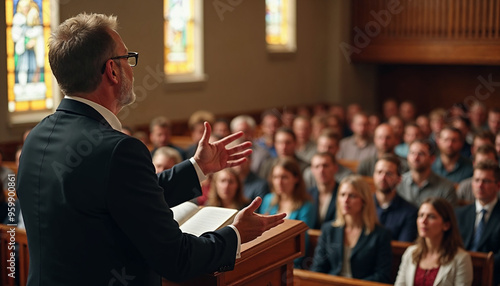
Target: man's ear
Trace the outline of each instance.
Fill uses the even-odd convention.
[[[118,73],[117,69],[119,68],[117,64],[112,60],[110,60],[106,62],[105,66],[105,70],[104,74],[112,83],[116,84],[119,82]]]

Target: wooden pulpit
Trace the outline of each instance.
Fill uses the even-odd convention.
[[[182,285],[280,285],[293,285],[293,263],[294,259],[305,255],[305,233],[308,228],[306,224],[301,221],[293,220],[285,220],[284,223],[266,232],[260,237],[241,246],[241,258],[236,260],[234,270],[226,272],[218,272],[211,274],[206,274],[182,283],[173,283],[164,279],[163,286]]]

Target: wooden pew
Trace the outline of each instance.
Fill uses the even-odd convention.
[[[294,269],[293,273],[294,277],[294,286],[320,286],[325,285],[348,286],[386,286],[391,284],[380,283],[357,279],[331,275],[327,274],[314,272],[307,270],[298,269]]]
[[[193,144],[193,140],[192,140],[191,136],[171,136],[171,140],[172,144],[177,146],[183,149],[186,149]]]
[[[29,265],[29,256],[26,232],[22,229],[15,228],[15,241],[18,245],[18,255],[16,258],[16,263],[18,267],[15,274],[16,278],[18,277],[20,286],[25,286],[27,282],[28,273]],[[11,234],[7,232],[13,228],[11,227],[0,223],[0,255],[3,266],[5,262],[6,263],[12,250],[8,250]],[[6,267],[2,267],[0,270],[1,281],[1,285],[10,286],[15,286],[15,279],[8,276],[8,272]]]
[[[473,286],[489,285],[493,285],[494,263],[493,252],[485,253],[468,251],[472,259],[474,279],[473,280]],[[399,241],[391,241],[392,253],[391,281],[394,282],[397,276],[402,257],[408,246],[412,245],[412,243]],[[316,229],[308,229],[309,241],[309,246],[313,255],[315,247],[317,246],[318,241],[321,231]],[[303,284],[306,285],[320,285],[318,284]],[[359,285],[357,284],[346,284],[349,285]]]
[[[337,159],[337,162],[342,165],[354,172],[356,175],[358,169],[359,161],[353,160]]]
[[[373,177],[366,176],[362,176],[363,180],[367,182],[370,187],[371,192],[374,193],[376,192],[376,188],[374,182]]]

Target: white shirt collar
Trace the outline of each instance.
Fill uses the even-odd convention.
[[[498,199],[496,196],[491,202],[483,206],[482,206],[478,200],[475,200],[476,212],[477,213],[478,213],[483,209],[485,209],[489,215],[495,206],[498,200]]]
[[[69,96],[66,95],[64,98],[74,100],[88,105],[93,108],[109,123],[112,128],[116,130],[121,132],[122,130],[122,125],[118,118],[109,110],[103,106],[99,104],[81,97]]]

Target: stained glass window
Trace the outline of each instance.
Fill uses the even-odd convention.
[[[195,4],[195,0],[164,0],[164,31],[165,65],[164,69],[166,74],[171,75],[191,74],[196,73],[196,61],[200,61],[196,49],[200,48],[201,43],[198,42],[197,33],[196,29],[199,29],[198,25],[201,20],[196,18]],[[201,0],[196,0],[196,2],[201,2]]]
[[[296,17],[295,8],[295,0],[266,0],[266,41],[270,49],[295,50],[296,45],[295,42],[295,21]]]
[[[7,57],[8,109],[10,113],[23,113],[31,111],[40,111],[52,109],[54,104],[52,88],[53,83],[48,60],[47,42],[50,35],[51,19],[50,4],[50,0],[5,0],[6,8],[6,33]]]

